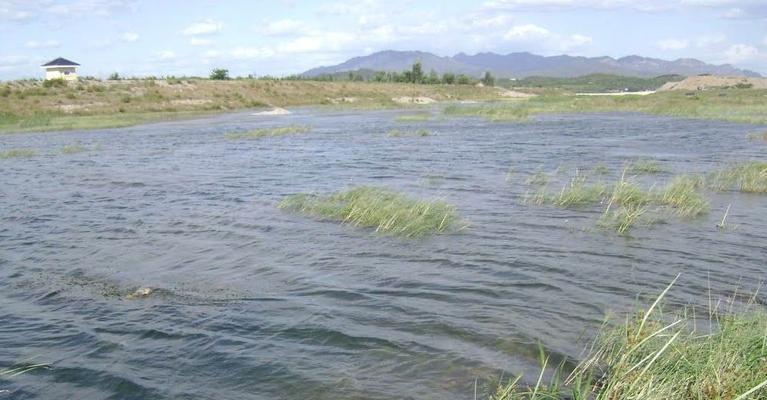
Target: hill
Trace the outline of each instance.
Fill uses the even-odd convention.
[[[574,77],[592,74],[608,74],[639,77],[651,77],[673,74],[687,76],[706,74],[736,76],[759,77],[758,73],[752,71],[739,69],[727,64],[721,65],[711,65],[695,59],[679,59],[671,61],[633,55],[616,59],[611,57],[582,57],[565,55],[553,56],[543,56],[525,52],[505,54],[483,53],[472,55],[461,53],[451,57],[438,56],[431,53],[418,51],[397,51],[387,50],[360,57],[356,57],[337,65],[320,67],[306,71],[302,75],[308,77],[315,77],[352,71],[365,70],[394,72],[408,69],[415,62],[421,62],[425,71],[433,70],[440,74],[447,72],[477,77],[488,71],[501,78],[522,78],[534,76],[553,77]]]

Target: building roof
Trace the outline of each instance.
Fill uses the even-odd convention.
[[[42,65],[42,67],[51,66],[79,66],[80,64],[74,62],[61,57],[59,57],[49,62]]]

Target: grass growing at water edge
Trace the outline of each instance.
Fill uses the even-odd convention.
[[[309,126],[301,125],[289,125],[289,126],[266,128],[261,128],[243,132],[231,132],[226,134],[226,138],[234,140],[243,139],[258,139],[268,137],[274,137],[292,135],[306,133],[310,132],[311,128]]]
[[[0,159],[18,158],[27,157],[32,157],[38,155],[37,151],[33,149],[20,148],[18,149],[12,149],[0,151]]]
[[[393,137],[422,137],[431,136],[431,132],[425,129],[420,129],[413,131],[406,131],[395,129],[388,131],[386,136]]]
[[[454,207],[444,201],[438,200],[427,201],[415,199],[385,188],[364,186],[350,190],[323,196],[307,194],[297,194],[283,199],[279,205],[281,209],[319,218],[347,223],[354,226],[374,228],[376,233],[389,234],[405,237],[420,237],[430,234],[444,233],[461,229],[461,223]]]
[[[767,397],[767,312],[750,303],[743,311],[723,313],[710,309],[706,321],[696,321],[693,311],[667,312],[662,305],[663,298],[671,287],[671,284],[647,310],[628,317],[622,325],[604,325],[590,353],[562,384],[557,373],[549,384],[542,382],[543,372],[534,387],[523,387],[518,384],[519,378],[498,388],[493,400],[551,399],[602,400],[625,399],[660,400],[734,400],[763,399]]]
[[[637,174],[655,174],[663,172],[663,168],[658,161],[645,159],[641,159],[628,164],[627,169],[629,172]]]
[[[415,114],[401,115],[396,117],[395,120],[397,122],[423,122],[427,121],[432,117],[430,116],[432,115],[423,113],[424,114]]]
[[[83,152],[87,150],[86,148],[79,143],[72,143],[74,144],[70,144],[63,146],[60,150],[62,154],[73,154]]]
[[[709,175],[709,185],[718,190],[728,190],[734,188],[742,192],[751,193],[767,193],[767,162],[759,161],[750,161],[741,163]]]

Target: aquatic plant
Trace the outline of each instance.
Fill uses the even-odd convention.
[[[492,400],[541,399],[589,399],[602,400],[625,399],[660,400],[742,400],[767,398],[767,314],[764,309],[750,304],[737,312],[721,312],[716,309],[709,310],[707,321],[696,321],[695,312],[685,309],[676,312],[665,310],[662,302],[671,285],[647,309],[627,318],[622,325],[605,325],[598,335],[594,346],[588,355],[562,383],[558,378],[562,370],[561,366],[550,383],[542,383],[543,371],[535,386],[523,387],[519,384],[519,377],[498,389]]]
[[[604,200],[605,195],[607,192],[607,186],[601,182],[588,184],[585,176],[579,175],[570,180],[562,189],[559,193],[549,198],[548,202],[556,206],[565,208],[570,207],[576,207],[593,204],[597,204]]]
[[[243,139],[258,139],[268,137],[273,137],[307,133],[312,129],[308,126],[302,125],[287,125],[289,126],[253,129],[249,131],[239,132],[231,132],[226,134],[226,138],[234,140]]]
[[[31,157],[37,155],[37,151],[33,149],[21,148],[16,149],[12,149],[0,151],[0,159],[16,158],[27,157]]]
[[[688,218],[704,214],[708,211],[708,203],[703,197],[698,190],[702,185],[702,179],[696,176],[682,175],[674,178],[663,190],[659,200],[660,203],[671,207],[677,215]]]
[[[419,114],[410,114],[397,116],[395,119],[396,122],[422,122],[427,121],[431,118],[431,114],[421,113]]]
[[[374,228],[376,233],[389,234],[405,237],[421,237],[429,234],[442,233],[462,229],[461,223],[454,207],[444,201],[438,200],[427,201],[415,199],[386,188],[363,186],[346,191],[323,196],[300,194],[290,196],[282,200],[279,205],[280,209],[328,220],[340,221],[354,226]]]
[[[742,192],[751,193],[767,193],[767,162],[759,161],[750,161],[735,165],[720,171],[708,175],[708,185],[718,190],[729,190],[733,188]]]
[[[628,164],[627,168],[628,172],[636,174],[656,174],[664,171],[661,165],[658,161],[647,159],[640,159]]]
[[[73,154],[83,152],[87,150],[86,148],[79,143],[72,143],[74,144],[70,144],[63,146],[60,150],[62,154]]]
[[[386,136],[393,137],[423,137],[430,136],[431,132],[425,129],[420,129],[413,131],[406,131],[395,129],[388,131]]]
[[[539,170],[525,181],[530,185],[537,186],[543,186],[547,185],[550,181],[550,176],[542,170]]]
[[[756,132],[752,132],[748,134],[746,136],[748,140],[755,141],[763,141],[767,142],[767,131],[765,131],[760,133]]]
[[[599,163],[593,168],[592,173],[596,175],[606,175],[610,173],[610,171],[608,167],[604,164],[603,163]]]
[[[636,225],[643,221],[644,215],[648,212],[648,208],[646,206],[629,203],[624,205],[613,207],[615,208],[608,207],[598,221],[598,226],[606,229],[613,230],[620,234],[625,234]]]

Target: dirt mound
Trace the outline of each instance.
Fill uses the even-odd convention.
[[[661,87],[658,91],[679,90],[704,90],[712,88],[723,88],[727,87],[749,89],[747,88],[760,89],[767,89],[767,78],[728,77],[726,76],[692,76],[678,82],[668,82]]]

